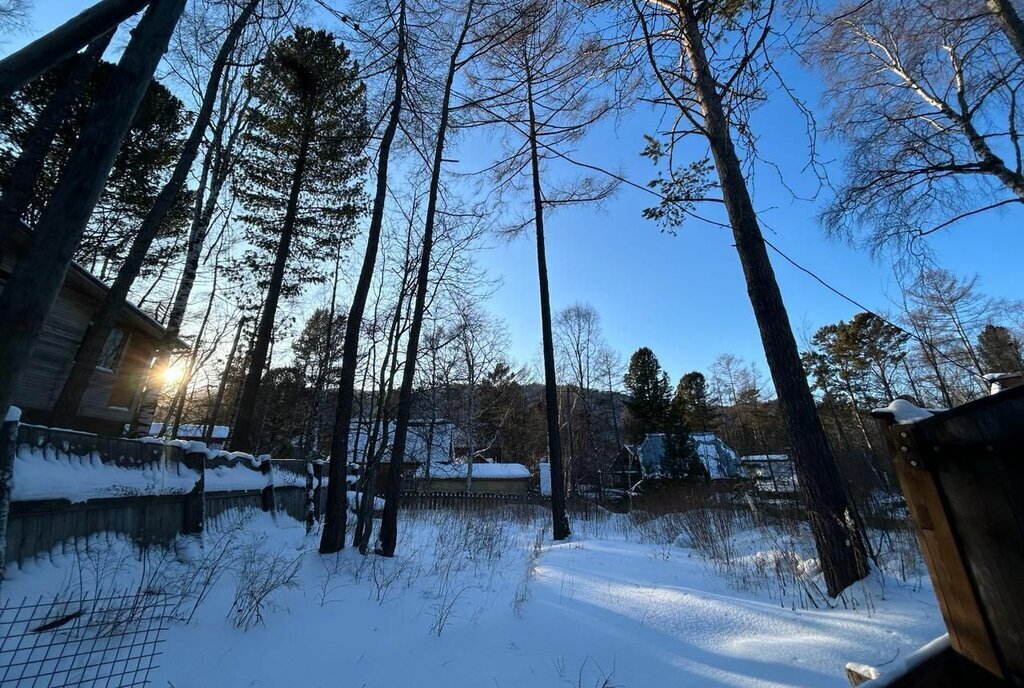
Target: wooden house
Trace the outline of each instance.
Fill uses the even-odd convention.
[[[645,436],[639,444],[622,446],[612,463],[609,472],[607,487],[615,489],[634,490],[641,481],[664,479],[661,469],[661,461],[665,452],[665,435],[660,433],[653,433]],[[696,452],[708,475],[712,480],[737,479],[743,477],[737,453],[716,435],[709,432],[689,434]]]
[[[79,265],[72,263],[65,276],[63,286],[51,309],[14,397],[14,404],[22,409],[22,422],[33,424],[46,424],[105,435],[120,436],[140,418],[151,417],[153,409],[141,408],[143,392],[157,348],[166,339],[166,330],[155,320],[129,303],[124,307],[108,339],[99,364],[94,372],[77,415],[71,418],[50,418],[50,412],[72,367],[80,342],[108,290],[104,284]],[[20,224],[7,243],[0,262],[0,289],[5,285],[29,238],[30,230]]]

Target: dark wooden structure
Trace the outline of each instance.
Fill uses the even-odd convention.
[[[141,416],[147,426],[154,409],[139,408],[142,398],[141,391],[147,379],[155,351],[166,338],[166,330],[157,322],[134,306],[126,303],[108,340],[103,359],[94,372],[77,416],[66,419],[49,419],[49,413],[61,390],[77,354],[78,347],[107,290],[105,285],[80,266],[73,263],[67,271],[62,288],[49,314],[14,398],[14,404],[22,409],[22,421],[26,423],[51,424],[111,436],[122,436],[125,425]],[[0,263],[0,291],[5,284],[29,237],[29,230],[20,224],[14,232]]]
[[[946,669],[926,685],[941,686],[980,686],[977,669],[984,669],[984,675],[1002,685],[1024,685],[1024,387],[1018,387],[909,423],[902,423],[890,412],[878,411],[900,483],[949,633],[951,651],[964,660],[946,661]],[[913,672],[896,683],[886,685],[923,686]]]

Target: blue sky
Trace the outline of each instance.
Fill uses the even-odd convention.
[[[548,219],[548,254],[553,308],[558,309],[577,301],[591,303],[600,313],[606,338],[624,357],[640,346],[651,347],[674,379],[690,369],[706,369],[717,354],[729,352],[764,365],[760,341],[730,233],[722,228],[696,223],[682,227],[676,237],[661,233],[656,225],[640,216],[653,197],[633,189],[624,188],[601,208],[579,207],[561,211]],[[778,181],[775,171],[762,165],[753,178],[753,196],[770,241],[844,292],[874,309],[889,309],[900,292],[886,261],[874,261],[863,251],[827,239],[816,222],[819,202],[795,199]],[[935,237],[931,244],[940,265],[961,275],[980,273],[982,290],[993,296],[1014,299],[1022,297],[1019,274],[1024,245],[1021,210],[994,212],[958,225]],[[534,358],[539,348],[540,328],[535,252],[531,236],[486,251],[479,261],[504,282],[488,306],[509,325],[513,358],[524,363]],[[578,147],[576,158],[609,167],[642,184],[654,175],[650,162],[639,157],[644,135],[657,127],[655,113],[639,108],[616,126],[604,123]],[[790,106],[775,105],[758,113],[755,123],[762,156],[778,165],[790,185],[802,195],[811,193],[815,181],[802,170],[806,162],[806,140],[800,115]],[[798,340],[823,324],[852,316],[858,310],[774,255],[772,259]],[[4,52],[92,4],[93,0],[35,0],[30,33],[7,40]],[[791,64],[787,70],[790,82],[813,105],[817,106],[817,76]],[[467,163],[485,159],[490,147],[469,141],[455,155]],[[836,160],[829,173],[841,176],[840,148],[828,142],[821,147],[823,158]]]

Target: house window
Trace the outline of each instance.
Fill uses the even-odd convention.
[[[125,331],[115,328],[110,332],[105,343],[97,364],[97,368],[107,370],[111,372],[116,372],[121,362],[126,346],[128,339],[128,335]]]

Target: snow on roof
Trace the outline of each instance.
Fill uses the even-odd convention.
[[[21,410],[18,406],[11,405],[8,409],[5,416],[5,422],[11,422],[20,421],[21,415]]]
[[[205,437],[206,426],[201,424],[181,424],[178,426],[177,437],[185,439],[195,439]],[[220,440],[227,439],[230,431],[229,426],[221,425],[214,425],[212,429],[211,439]],[[152,422],[150,428],[149,432],[153,437],[158,435],[163,431],[164,424],[159,422]]]
[[[531,478],[531,473],[526,466],[516,463],[481,463],[473,464],[472,475],[473,479],[514,479]],[[468,472],[468,465],[463,463],[441,463],[430,465],[430,478],[467,478]],[[426,466],[418,468],[417,477],[426,477]]]
[[[745,455],[739,458],[741,463],[782,462],[787,462],[790,460],[788,454],[757,454],[753,455]]]
[[[716,434],[708,432],[689,434],[695,449],[711,478],[715,479],[739,477],[742,473],[736,452],[722,441]],[[653,433],[647,435],[635,451],[646,477],[656,477],[660,475],[662,458],[665,452],[664,433]]]

